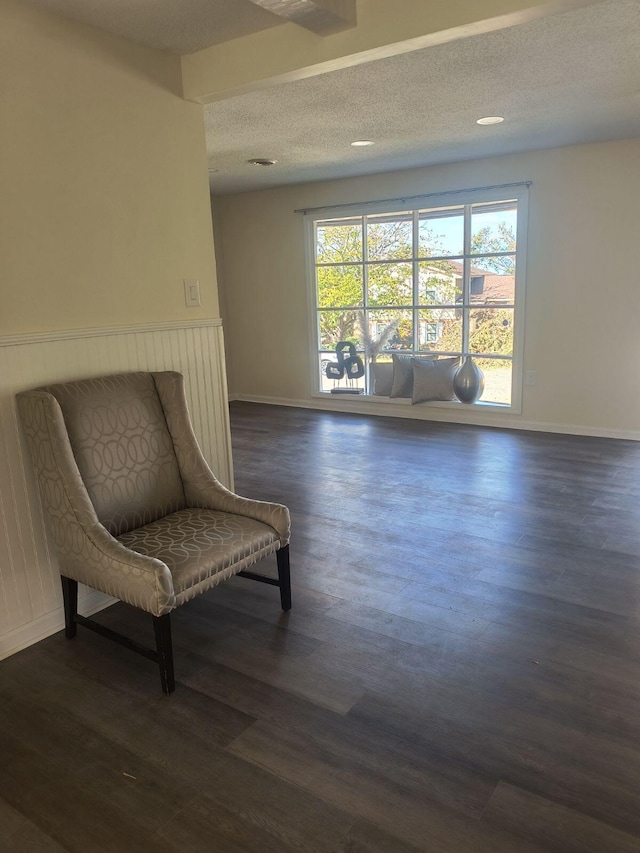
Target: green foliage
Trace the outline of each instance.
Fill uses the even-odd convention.
[[[440,325],[441,335],[437,343],[433,348],[443,352],[451,352],[456,353],[461,351],[462,343],[462,311],[458,309],[455,317],[442,320]],[[421,318],[430,321],[437,322],[437,318],[435,315],[429,316],[429,312],[421,312]]]
[[[346,222],[339,224],[319,224],[316,231],[317,259],[318,264],[333,263],[350,263],[362,260],[362,230],[359,222],[355,223]]]
[[[361,266],[339,266],[317,267],[318,304],[320,308],[325,308],[355,306],[362,306],[364,296]]]
[[[511,356],[513,351],[513,310],[487,307],[472,308],[469,327],[469,351],[473,353],[482,353]],[[438,349],[445,352],[459,352],[461,347],[461,319],[443,321],[442,326],[442,333],[438,345]]]
[[[413,268],[411,263],[395,263],[391,264],[373,264],[368,266],[368,283],[369,301],[371,305],[380,306],[400,305],[409,306],[413,304]]]
[[[317,266],[318,302],[321,311],[319,316],[321,347],[328,351],[343,339],[361,346],[356,323],[356,310],[364,305],[362,225],[360,219],[319,225],[317,229],[317,263],[331,266]],[[412,264],[406,261],[412,257],[412,222],[407,219],[381,219],[368,222],[367,243],[369,261],[395,261],[395,263],[368,263],[369,306],[397,306],[367,312],[371,331],[375,334],[377,324],[386,324],[399,318],[399,327],[391,342],[392,346],[413,349],[413,313],[405,309],[413,303]],[[439,305],[457,305],[461,297],[460,268],[445,260],[419,262],[419,302],[432,308],[420,308],[420,320],[439,324],[441,336],[434,349],[459,353],[462,345],[460,309],[437,310]],[[471,351],[511,355],[513,342],[512,312],[480,306],[472,311],[469,343]],[[473,253],[515,252],[515,235],[511,226],[501,223],[495,228],[483,227],[472,236]],[[513,275],[515,268],[513,257],[479,258],[476,265],[496,274]],[[444,253],[438,235],[425,231],[421,238],[427,241],[433,254]]]
[[[322,309],[349,309],[363,305],[364,291],[362,276],[363,245],[360,222],[347,222],[319,225],[317,231],[317,263],[333,266],[317,266],[318,305]],[[413,302],[412,263],[405,260],[412,258],[412,222],[408,219],[380,219],[368,223],[367,244],[369,261],[381,260],[387,263],[368,263],[369,302],[371,306],[411,306]],[[427,291],[436,291],[435,301],[441,304],[455,301],[456,289],[451,276],[451,266],[446,260],[420,263],[420,297],[427,302]],[[320,336],[322,349],[332,349],[339,340],[358,340],[355,324],[355,311],[323,310],[320,314]],[[388,323],[396,318],[401,322],[392,343],[411,350],[413,346],[413,324],[411,314],[398,310],[368,312],[371,329],[377,323]],[[437,235],[429,234],[430,242],[435,251],[440,250]]]
[[[478,254],[500,252],[516,252],[516,238],[512,227],[500,222],[497,228],[497,233],[489,226],[479,229],[473,236],[471,240],[471,252]],[[513,257],[495,257],[487,260],[483,266],[498,274],[515,275],[515,262]]]
[[[379,260],[406,260],[412,258],[412,232],[413,228],[411,219],[402,219],[386,221],[369,221],[368,225],[367,236],[368,260],[372,261]]]
[[[470,320],[469,348],[471,352],[507,355],[511,356],[513,351],[513,335],[512,310],[506,309],[477,308],[473,310]]]
[[[350,341],[358,346],[358,337],[356,331],[356,311],[327,311],[320,314],[320,336],[321,348],[324,350],[333,350],[338,342],[343,341]]]
[[[419,299],[421,304],[448,305],[454,305],[462,299],[462,279],[460,269],[447,260],[419,262]]]
[[[402,318],[399,323],[395,339],[392,339],[393,342],[399,344],[402,349],[413,349],[413,324],[412,320],[406,318]]]

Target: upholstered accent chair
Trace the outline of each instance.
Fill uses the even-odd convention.
[[[170,621],[170,613],[177,607],[236,574],[279,586],[282,610],[291,608],[289,561],[290,516],[286,506],[243,498],[228,490],[215,477],[203,457],[190,423],[182,375],[175,372],[138,372],[59,384],[20,393],[16,399],[36,472],[39,490],[56,548],[62,579],[66,637],[74,638],[78,623],[109,637],[159,663],[163,693],[170,694],[175,688]],[[147,648],[77,613],[78,581],[152,614],[155,634],[156,650]],[[252,565],[275,552],[277,560],[278,580],[248,570]]]

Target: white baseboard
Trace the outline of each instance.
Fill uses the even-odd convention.
[[[0,660],[4,659],[41,640],[64,629],[64,611],[62,605],[54,610],[0,637]],[[116,603],[117,599],[94,590],[90,590],[85,595],[79,594],[78,611],[87,617]]]
[[[443,422],[500,428],[627,440],[640,441],[640,431],[572,424],[552,423],[523,420],[519,415],[495,412],[483,415],[481,411],[465,410],[462,418],[452,409],[437,409],[433,407],[420,408],[373,401],[338,400],[318,398],[302,400],[254,395],[235,394],[230,400],[318,410]]]

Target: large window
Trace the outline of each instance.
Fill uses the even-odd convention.
[[[314,316],[316,336],[318,391],[327,392],[340,385],[368,390],[368,370],[364,377],[339,380],[326,378],[326,363],[336,359],[335,346],[342,341],[351,342],[364,361],[370,361],[372,347],[382,339],[376,362],[392,361],[392,354],[470,355],[485,374],[485,390],[480,402],[511,407],[520,389],[521,310],[523,297],[520,265],[523,257],[524,230],[518,222],[524,211],[523,192],[501,197],[475,193],[462,203],[417,208],[380,210],[368,205],[367,212],[349,215],[337,209],[331,218],[309,217],[313,251]]]

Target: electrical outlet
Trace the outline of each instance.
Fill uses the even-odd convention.
[[[199,280],[197,279],[185,279],[183,280],[184,284],[185,305],[188,307],[201,307]]]
[[[536,386],[536,374],[534,370],[529,370],[525,372],[525,385],[530,386]]]

